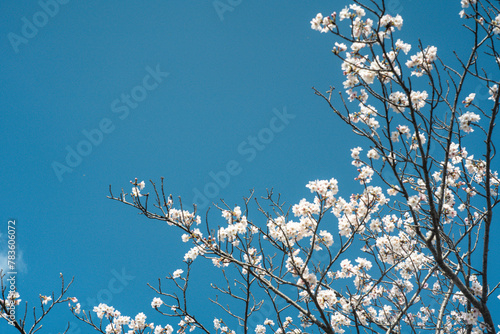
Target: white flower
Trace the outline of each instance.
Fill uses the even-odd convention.
[[[472,93],[470,94],[461,102],[465,104],[465,107],[469,107],[471,103],[472,103],[474,99],[476,94],[474,93]]]
[[[359,38],[363,35],[367,36],[371,34],[372,30],[373,20],[369,19],[369,18],[365,21],[361,20],[359,16],[353,21],[352,26],[352,34],[354,38]]]
[[[333,178],[328,181],[329,180],[319,180],[311,181],[306,185],[307,189],[308,187],[312,193],[317,193],[324,197],[328,196],[332,196],[338,193],[339,188],[338,187],[338,183],[336,179]]]
[[[321,13],[318,13],[311,21],[311,27],[313,30],[322,31],[322,29],[323,29],[321,25],[322,23],[323,17]]]
[[[40,298],[42,302],[42,304],[46,304],[53,299],[49,296],[46,296],[40,295]]]
[[[119,316],[113,320],[113,324],[119,326],[128,325],[130,322],[130,317],[128,316]]]
[[[491,24],[493,28],[493,33],[496,34],[500,34],[500,14],[496,16],[495,20],[492,21]]]
[[[472,127],[470,126],[472,122],[477,122],[480,120],[480,116],[472,112],[467,112],[462,115],[459,118],[460,125],[460,129],[467,133],[469,133],[474,131]]]
[[[358,51],[366,46],[366,43],[358,42],[356,42],[351,45],[351,49],[355,52],[359,52]]]
[[[240,218],[242,213],[241,210],[242,209],[238,206],[237,206],[233,209],[233,213],[235,217],[236,215],[236,218]]]
[[[341,43],[335,42],[335,47],[333,49],[334,53],[339,54],[337,53],[343,52],[347,50],[347,46],[343,43]]]
[[[375,159],[376,160],[380,158],[380,156],[376,149],[370,149],[367,154],[367,157],[371,159]]]
[[[328,247],[332,246],[334,242],[332,234],[326,231],[322,230],[319,234],[320,238],[319,237],[321,243],[325,244],[326,247]]]
[[[274,326],[275,325],[274,321],[266,318],[265,322],[264,320],[264,325]]]
[[[358,263],[358,267],[359,269],[363,269],[370,270],[372,267],[372,263],[368,260],[367,259],[358,257],[355,261]]]
[[[375,78],[377,73],[373,70],[366,69],[362,69],[360,70],[359,71],[359,76],[368,84],[373,84]]]
[[[156,298],[153,298],[153,300],[151,304],[152,308],[156,308],[160,307],[163,303],[162,299],[158,297],[154,297]]]
[[[351,149],[351,156],[353,160],[352,165],[357,166],[355,167],[360,167],[362,164],[360,160],[358,159],[360,159],[359,155],[362,150],[362,148],[361,147],[358,147]]]
[[[340,21],[351,18],[352,14],[351,12],[350,14],[348,7],[346,7],[340,11],[339,16]]]
[[[420,110],[421,108],[425,106],[425,99],[427,99],[428,95],[426,91],[421,91],[423,92],[417,91],[412,91],[410,95],[412,105],[416,110]]]
[[[487,99],[495,101],[498,91],[498,85],[495,84],[495,85],[490,88],[489,87],[489,91],[490,97]]]
[[[134,197],[141,197],[144,195],[140,194],[140,189],[137,187],[132,187],[131,195]]]
[[[349,4],[349,8],[354,11],[357,16],[362,17],[366,15],[365,10],[361,7],[360,6],[355,4],[351,4],[350,6]]]
[[[303,199],[298,203],[300,204],[295,204],[292,208],[292,212],[293,212],[295,216],[308,216],[314,214],[318,214],[320,210],[320,208],[319,204],[315,203],[311,203],[306,200],[307,199]]]
[[[355,180],[359,180],[360,184],[367,184],[371,182],[374,171],[371,167],[367,166],[363,166],[359,171],[359,173],[358,177],[355,178]]]
[[[421,144],[422,145],[426,143],[426,138],[424,134],[424,133],[420,132],[418,137],[420,138],[418,140],[416,135],[415,133],[412,137],[412,143],[410,147],[411,150],[415,150],[418,149],[419,145]],[[420,139],[420,143],[419,142]]]
[[[408,205],[413,209],[418,209],[420,204],[420,197],[417,195],[415,195],[408,198]]]
[[[404,108],[409,106],[408,99],[406,95],[404,93],[400,92],[394,92],[389,95],[390,107],[397,113],[402,113],[404,110]]]
[[[132,324],[134,329],[139,330],[146,328],[148,326],[145,321],[146,321],[146,316],[145,314],[141,312],[142,313],[137,314],[134,320],[130,322],[129,326],[129,328]]]
[[[81,305],[82,304],[78,303],[76,305],[76,309],[75,307],[74,311],[76,314],[80,314],[81,310]]]
[[[400,135],[399,131],[393,131],[391,134],[391,141],[394,142],[399,142],[399,135]]]
[[[335,24],[331,18],[327,16],[325,17],[320,13],[319,13],[310,21],[311,25],[311,28],[314,30],[321,31],[319,32],[325,33],[329,31],[334,28],[335,28]]]
[[[135,186],[132,188],[131,195],[134,197],[141,197],[140,191],[144,189],[145,185],[145,183],[146,182],[142,181],[139,183],[137,183],[137,179],[134,180],[136,181],[129,181]]]
[[[369,227],[374,232],[382,232],[382,225],[379,219],[375,219],[373,220],[372,220]]]
[[[407,43],[405,43],[401,40],[399,38],[395,44],[397,48],[402,50],[405,54],[409,54],[408,53],[411,49],[411,45]]]
[[[476,2],[476,0],[461,0],[461,4],[462,8],[468,8],[470,4],[475,4]]]
[[[392,188],[388,189],[387,192],[390,196],[394,196],[398,194],[400,188],[396,185],[392,186]]]
[[[388,14],[387,14],[382,17],[380,21],[380,25],[384,27],[387,27],[389,31],[394,31],[394,27],[398,28],[400,31],[403,24],[403,20],[401,16],[399,14],[394,17]]]
[[[175,270],[172,277],[175,278],[179,278],[184,271],[182,269],[178,269],[176,270]]]
[[[416,75],[418,77],[422,76],[426,71],[430,71],[433,68],[431,64],[437,59],[437,48],[433,46],[429,46],[421,52],[419,52],[415,55],[411,56],[411,60],[406,61],[406,66],[409,68],[416,68],[412,71],[412,75]]]
[[[154,334],[172,334],[174,330],[172,326],[170,325],[168,325],[164,327],[157,325],[155,328]],[[133,330],[131,334],[135,332]]]
[[[117,334],[121,333],[122,329],[122,327],[111,323],[107,325],[105,329],[106,333],[107,334]]]
[[[194,246],[186,253],[184,257],[184,261],[194,261],[198,256],[199,255],[204,253],[204,250],[199,246]]]
[[[94,307],[93,311],[97,313],[97,315],[101,320],[104,316],[108,317],[117,315],[119,312],[115,310],[112,306],[109,306],[103,303],[98,304],[100,305]]]
[[[266,328],[262,325],[257,325],[255,329],[255,333],[258,334],[265,334],[266,332]]]

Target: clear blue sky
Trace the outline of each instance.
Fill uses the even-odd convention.
[[[106,299],[125,314],[133,316],[141,310],[153,315],[150,305],[153,294],[146,285],[182,266],[181,260],[187,246],[179,246],[180,237],[164,224],[138,216],[136,211],[107,199],[109,184],[118,193],[122,186],[129,193],[131,178],[158,181],[164,175],[168,192],[182,197],[185,204],[193,203],[196,192],[217,192],[209,201],[223,198],[230,204],[242,203],[241,199],[253,187],[258,195],[265,195],[265,188],[273,188],[292,203],[309,194],[304,186],[309,180],[337,178],[346,194],[355,184],[349,154],[356,141],[348,129],[333,116],[324,102],[313,94],[312,85],[324,91],[331,85],[341,87],[342,78],[338,61],[331,55],[334,38],[311,30],[309,21],[319,12],[326,14],[343,9],[344,1],[295,1],[283,2],[221,0],[232,5],[230,10],[218,14],[212,0],[162,1],[123,1],[87,2],[67,0],[65,4],[45,8],[53,15],[39,15],[43,7],[36,1],[3,1],[0,5],[1,90],[0,97],[2,108],[0,122],[3,144],[0,148],[2,168],[1,234],[5,244],[6,223],[9,218],[17,219],[17,240],[24,264],[17,280],[23,300],[36,301],[38,293],[47,294],[59,288],[59,273],[77,277],[70,295],[77,295],[90,308],[84,297]],[[400,13],[405,21],[400,37],[413,44],[421,37],[423,45],[437,45],[440,56],[450,55],[450,48],[460,44],[461,38],[457,32],[460,1],[430,2],[423,7],[419,1],[390,1],[393,14]],[[212,180],[211,173],[217,174],[236,162],[239,173],[223,186],[204,189]],[[48,319],[44,334],[63,330],[64,323],[54,316]],[[123,280],[109,296],[109,285],[121,270],[134,279]],[[257,150],[251,148],[251,138],[260,135],[264,142]],[[9,33],[30,36],[22,40],[9,41]],[[36,19],[43,26],[34,31],[26,23]],[[73,150],[85,153],[81,159],[66,156]],[[73,320],[64,309],[63,319]],[[85,144],[88,135],[95,144]],[[2,322],[0,331],[4,333],[7,326]],[[79,323],[84,333],[90,330]]]

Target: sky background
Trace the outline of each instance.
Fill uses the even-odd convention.
[[[330,52],[335,41],[334,37],[311,30],[309,21],[319,12],[326,14],[341,10],[347,1],[301,1],[221,0],[231,9],[219,14],[211,0],[82,2],[73,0],[54,8],[45,25],[24,42],[14,48],[8,38],[9,32],[21,36],[25,20],[32,21],[43,8],[37,1],[1,1],[0,6],[1,102],[3,109],[0,115],[3,196],[0,203],[2,244],[6,242],[7,220],[17,220],[18,270],[17,285],[24,301],[36,302],[39,294],[49,294],[60,287],[59,272],[76,280],[69,294],[79,297],[86,310],[102,300],[131,316],[143,311],[154,321],[150,304],[154,294],[146,285],[182,266],[182,257],[189,245],[180,245],[179,235],[163,223],[146,219],[130,208],[107,199],[109,184],[117,194],[122,187],[129,193],[131,179],[158,181],[165,176],[166,191],[182,198],[186,206],[198,200],[194,195],[213,181],[210,175],[225,170],[229,161],[236,161],[241,169],[216,195],[206,196],[210,202],[223,198],[231,205],[240,204],[251,188],[261,197],[269,187],[282,194],[290,204],[310,195],[305,186],[309,180],[337,178],[343,191],[360,188],[354,182],[355,170],[350,164],[350,149],[358,143],[348,128],[339,122],[321,98],[314,96],[311,86],[325,92],[330,85],[341,87],[342,77],[339,63]],[[439,56],[450,57],[452,48],[459,48],[463,43],[458,16],[460,1],[427,2],[390,0],[388,8],[391,14],[402,14],[405,26],[398,36],[413,45],[420,37],[423,45],[437,45]],[[100,128],[106,131],[81,161],[73,160],[71,169],[57,175],[53,166],[67,165],[66,156],[72,149],[90,150],[84,143],[86,134]],[[76,323],[62,305],[61,317],[49,316],[42,333],[58,333],[68,321]],[[249,152],[248,138],[263,131],[270,136],[260,151]],[[267,131],[276,113],[291,115],[276,133]],[[119,99],[132,93],[141,98],[137,105],[128,106]],[[154,80],[145,80],[152,90],[144,90],[144,79],[152,70],[166,73]],[[204,294],[210,276],[193,287]],[[9,334],[13,329],[1,321],[0,332]],[[88,327],[77,323],[75,333],[91,331]],[[198,273],[212,265],[201,264]]]

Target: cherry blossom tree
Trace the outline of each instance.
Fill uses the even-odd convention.
[[[20,308],[22,301],[20,294],[10,283],[10,277],[6,277],[2,269],[0,271],[0,319],[4,320],[17,331],[24,334],[30,334],[38,332],[43,326],[42,322],[45,318],[58,304],[69,303],[77,303],[77,298],[66,296],[69,289],[73,282],[73,278],[69,283],[65,284],[64,276],[60,273],[61,285],[60,291],[56,294],[54,292],[49,296],[39,294],[40,304],[38,309],[34,306],[30,311],[28,302],[24,302],[24,312],[20,312],[16,313],[16,309]],[[69,327],[67,327],[65,333],[68,331]],[[73,306],[73,310],[78,307]],[[26,322],[28,317],[28,321],[32,319],[32,321]]]
[[[413,46],[397,37],[403,27],[403,17],[389,14],[384,1],[356,1],[352,4],[328,16],[319,14],[310,21],[312,29],[332,35],[333,53],[342,63],[340,74],[346,76],[342,88],[314,89],[341,121],[363,140],[364,145],[351,148],[352,164],[358,173],[354,181],[317,180],[305,185],[311,193],[297,204],[289,206],[271,191],[257,200],[252,192],[239,206],[231,206],[222,201],[215,205],[222,215],[215,223],[201,218],[195,206],[187,208],[168,193],[163,181],[148,185],[135,179],[130,193],[110,194],[110,198],[138,210],[147,218],[166,222],[169,228],[183,230],[182,241],[190,245],[184,257],[185,266],[150,287],[159,295],[151,301],[152,309],[166,316],[164,324],[147,323],[145,312],[132,317],[123,315],[111,306],[100,304],[91,311],[81,311],[75,299],[70,308],[76,317],[101,333],[182,333],[193,330],[209,333],[391,333],[495,333],[498,319],[493,319],[491,298],[497,299],[500,278],[490,275],[491,257],[489,251],[498,196],[499,178],[493,167],[495,154],[495,124],[499,108],[498,80],[488,73],[499,73],[500,57],[497,48],[500,31],[500,11],[495,3],[488,1],[462,0],[460,15],[469,48],[466,55],[456,53],[456,66],[447,65],[440,57],[441,50],[422,41]],[[188,293],[191,269],[202,259],[209,260],[225,280],[225,286],[213,285],[215,297],[211,300],[221,311],[212,322],[206,323],[190,306],[193,302]],[[252,320],[264,306],[271,312],[263,322],[252,326]],[[477,87],[488,91],[487,99],[476,98]],[[354,189],[349,197],[339,196],[345,189]],[[3,296],[5,306],[10,300]],[[251,213],[255,205],[258,214]]]

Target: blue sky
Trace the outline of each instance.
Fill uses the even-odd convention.
[[[328,13],[342,9],[345,1],[274,2],[241,0],[161,1],[129,1],[83,2],[66,0],[65,4],[47,7],[46,23],[35,32],[26,27],[26,21],[43,20],[42,5],[35,1],[17,2],[5,1],[0,4],[0,45],[3,63],[0,69],[3,85],[0,95],[3,111],[0,116],[3,144],[0,148],[4,194],[1,201],[2,227],[11,218],[16,219],[18,247],[22,253],[23,269],[18,278],[18,287],[24,300],[36,301],[38,293],[47,294],[59,287],[59,272],[76,279],[70,294],[82,298],[110,298],[109,303],[130,316],[145,310],[152,314],[150,304],[153,294],[146,285],[180,267],[185,246],[179,247],[178,235],[161,222],[148,221],[129,208],[107,199],[109,184],[117,193],[123,187],[128,193],[131,179],[159,181],[163,175],[168,193],[182,197],[185,204],[204,200],[195,196],[199,191],[210,201],[224,198],[230,205],[239,204],[251,188],[260,196],[270,187],[283,194],[291,204],[309,194],[304,186],[309,180],[338,178],[342,190],[354,186],[354,170],[350,164],[350,150],[358,141],[334,116],[325,103],[313,94],[312,85],[325,92],[329,85],[341,86],[340,64],[330,52],[335,39],[311,30],[309,22],[317,12]],[[459,45],[462,37],[455,32],[459,25],[460,1],[434,2],[425,6],[417,1],[392,0],[389,7],[393,14],[400,13],[405,21],[400,37],[413,44],[420,38],[424,45],[435,45],[450,57],[449,48]],[[236,171],[229,181],[213,187],[213,176],[229,168]],[[57,333],[65,325],[53,317],[48,319],[46,333]],[[8,36],[22,36],[23,31],[31,37],[12,43]],[[252,149],[251,138],[262,138],[258,149]],[[67,155],[79,150],[86,155],[78,159]],[[122,283],[109,296],[110,284],[118,281]],[[218,12],[214,4],[226,4],[228,11]],[[1,229],[4,243],[6,229]]]

